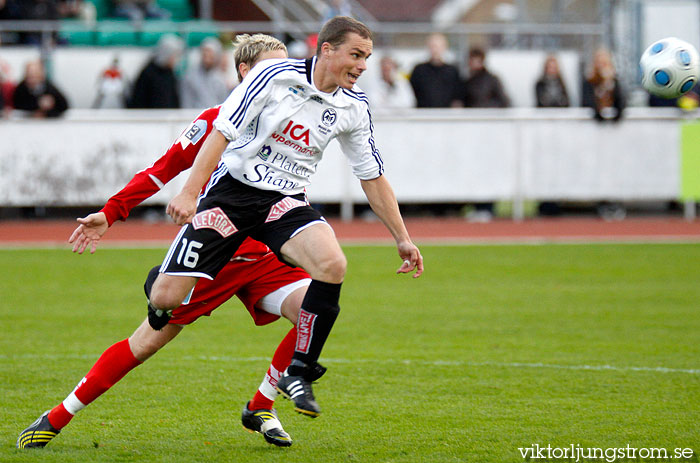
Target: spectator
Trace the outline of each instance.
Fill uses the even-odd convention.
[[[128,94],[129,83],[119,67],[119,59],[116,55],[111,64],[101,75],[98,80],[97,87],[97,95],[92,108],[101,109],[117,109],[126,107]]]
[[[44,67],[40,60],[36,59],[27,63],[24,78],[17,86],[14,92],[13,99],[13,104],[16,109],[23,110],[31,112],[31,116],[36,118],[55,117],[59,116],[68,109],[68,102],[61,92],[46,78]]]
[[[128,106],[130,108],[180,108],[180,100],[178,88],[178,80],[174,71],[181,59],[184,48],[183,40],[174,35],[164,35],[159,41],[156,47],[152,58],[140,73],[134,86]]]
[[[625,96],[617,77],[611,54],[608,50],[601,48],[596,51],[593,58],[592,69],[583,83],[582,100],[582,106],[594,109],[594,116],[597,121],[618,121],[622,118],[625,105]]]
[[[460,104],[466,107],[477,108],[504,108],[509,106],[510,102],[498,77],[488,71],[485,65],[486,54],[483,49],[476,47],[470,49],[468,55],[469,77],[462,83],[460,91]],[[474,222],[488,222],[492,220],[494,213],[494,202],[482,202],[474,204],[475,209],[467,213],[467,219]]]
[[[169,19],[171,15],[169,11],[161,8],[156,4],[155,0],[113,0],[113,9],[112,14],[114,17],[128,19],[132,21],[141,21],[144,19]]]
[[[465,107],[480,108],[504,108],[510,106],[510,102],[498,77],[488,71],[485,65],[485,61],[486,55],[484,50],[480,48],[471,48],[468,55],[469,77],[462,83],[460,97],[461,102]]]
[[[26,20],[55,20],[59,19],[58,5],[56,0],[18,0],[19,12],[19,19]],[[37,45],[41,45],[43,37],[42,32],[30,31],[20,32],[20,42],[24,44]],[[51,41],[55,41],[56,37],[56,33],[50,33]]]
[[[408,80],[399,72],[397,63],[389,56],[383,56],[380,61],[380,69],[381,75],[379,80],[372,85],[368,85],[367,94],[374,108],[411,108],[415,106],[415,96]]]
[[[0,0],[0,20],[16,20],[21,19],[21,6],[18,0]]]
[[[18,0],[0,0],[0,20],[17,20],[21,19],[20,8]],[[0,31],[0,44],[5,44],[10,45],[19,43],[19,35],[17,32],[9,31]]]
[[[12,104],[12,97],[16,86],[11,77],[11,68],[8,62],[0,58],[0,117],[7,118],[11,112]]]
[[[568,107],[570,103],[567,90],[561,75],[558,60],[554,55],[549,55],[545,60],[543,72],[541,77],[536,83],[535,88],[537,107]],[[553,216],[558,215],[562,212],[560,206],[557,202],[549,201],[543,201],[538,204],[538,211],[539,215],[548,216]]]
[[[12,70],[10,64],[6,61],[0,58],[0,93],[4,102],[4,107],[5,111],[9,110],[13,105],[13,95],[16,85],[12,76]]]
[[[58,4],[57,0],[18,0],[20,11],[20,15],[22,19],[37,20],[54,20],[59,18]]]
[[[83,4],[82,0],[58,0],[56,4],[58,16],[63,19],[77,19],[82,16]]]
[[[444,35],[435,33],[430,35],[427,40],[427,45],[430,55],[429,61],[417,65],[411,74],[410,81],[415,95],[417,107],[421,108],[436,107],[451,107],[456,99],[459,86],[459,73],[456,67],[446,63],[444,57],[448,47],[448,42]]]
[[[625,96],[618,80],[611,53],[606,48],[600,48],[594,53],[591,71],[583,82],[582,97],[582,106],[592,108],[594,112],[594,118],[600,122],[612,121],[616,122],[621,120],[625,107]],[[626,210],[622,204],[618,202],[603,201],[597,203],[596,208],[599,216],[606,220],[622,220],[626,215]]]
[[[218,39],[210,37],[201,42],[200,48],[200,61],[197,66],[193,66],[189,68],[182,82],[181,95],[183,108],[203,108],[216,106],[224,101],[230,92],[227,84],[225,75],[221,69],[220,64],[222,56],[222,46]]]
[[[548,55],[544,65],[543,74],[537,82],[535,87],[537,107],[568,107],[570,103],[567,90],[561,75],[558,60],[554,55]]]

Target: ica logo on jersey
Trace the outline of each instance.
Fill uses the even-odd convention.
[[[272,133],[271,138],[278,143],[289,147],[301,154],[307,154],[312,156],[320,150],[314,147],[309,147],[310,141],[310,130],[303,125],[299,124],[292,120],[289,120],[281,133],[275,132]]]
[[[282,133],[289,136],[292,139],[296,141],[300,141],[304,142],[306,146],[309,146],[310,140],[309,141],[310,134],[310,130],[306,128],[300,124],[296,124],[294,121],[290,120],[285,128]]]

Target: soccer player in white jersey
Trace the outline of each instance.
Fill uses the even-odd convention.
[[[304,298],[297,322],[297,340],[291,364],[276,386],[285,397],[293,399],[296,411],[314,417],[321,413],[310,386],[320,353],[338,314],[340,290],[346,271],[346,259],[330,226],[308,203],[304,192],[328,143],[334,138],[338,140],[373,209],[394,237],[402,263],[397,273],[413,272],[415,278],[423,273],[423,258],[406,230],[393,190],[384,175],[383,163],[374,143],[372,122],[367,97],[354,85],[364,71],[373,47],[371,31],[363,24],[349,17],[334,17],[326,23],[319,34],[316,56],[306,60],[268,60],[258,65],[226,100],[181,192],[171,200],[166,210],[176,223],[184,225],[168,251],[151,292],[150,305],[155,314],[166,319],[170,311],[178,307],[201,277],[213,279],[245,238],[249,236],[266,244],[283,260],[306,270],[312,279]],[[205,193],[200,192],[209,179]]]
[[[74,415],[101,396],[130,371],[138,366],[177,336],[184,327],[202,316],[207,316],[235,294],[244,303],[256,325],[265,325],[283,316],[296,323],[301,302],[310,279],[305,271],[282,264],[264,244],[247,239],[213,281],[203,279],[198,282],[187,302],[176,309],[167,325],[156,331],[146,319],[129,338],[113,344],[101,356],[66,399],[45,413],[18,436],[18,448],[44,447],[73,419]],[[159,191],[161,186],[191,166],[212,129],[212,125],[221,110],[218,106],[203,111],[171,146],[166,153],[149,167],[141,171],[98,212],[77,220],[80,224],[70,237],[74,252],[82,253],[86,248],[95,253],[98,242],[116,220],[125,220],[133,207]],[[292,445],[292,439],[282,428],[273,406],[278,393],[275,388],[278,379],[291,361],[296,341],[296,328],[293,327],[278,346],[259,389],[243,409],[241,420],[246,430],[262,433],[268,443],[284,447]],[[257,62],[265,59],[286,57],[286,47],[278,39],[262,34],[237,36],[234,55],[240,81]],[[145,287],[148,293],[160,267],[155,267],[149,274]],[[324,373],[321,368],[316,375]]]

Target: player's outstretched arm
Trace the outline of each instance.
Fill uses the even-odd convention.
[[[78,218],[79,225],[73,232],[68,241],[73,244],[72,251],[82,254],[87,247],[90,246],[90,254],[94,253],[101,238],[106,232],[109,226],[106,216],[103,212],[89,214],[89,215],[83,218]]]
[[[374,180],[361,180],[361,184],[365,194],[373,210],[382,221],[392,234],[397,244],[397,250],[403,262],[397,273],[409,273],[415,269],[414,278],[418,278],[424,272],[423,259],[419,250],[412,242],[404,224],[393,190],[385,177],[382,175]]]
[[[205,109],[188,127],[166,152],[149,167],[137,173],[125,187],[109,199],[105,205],[99,212],[77,219],[80,224],[73,232],[68,242],[74,244],[73,251],[82,254],[89,245],[91,254],[96,250],[99,240],[116,220],[126,220],[130,211],[144,200],[158,192],[166,184],[181,172],[191,167],[203,143],[212,129],[212,123],[218,114],[219,107]]]
[[[181,192],[172,199],[167,207],[166,212],[178,226],[186,223],[190,223],[196,211],[197,203],[197,198],[203,187],[215,169],[219,161],[224,150],[230,141],[219,131],[214,129],[204,143],[199,153],[196,157],[189,176]]]

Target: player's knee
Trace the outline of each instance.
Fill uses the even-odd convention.
[[[166,291],[161,291],[155,286],[152,291],[151,296],[149,300],[152,307],[156,310],[160,310],[164,312],[168,312],[173,310],[178,307],[182,303],[182,299],[173,296],[173,294]]]
[[[166,275],[161,272],[156,279],[151,290],[151,294],[148,299],[154,309],[167,312],[178,308],[187,295],[192,289],[197,280],[193,278],[188,278]]]
[[[154,283],[150,292],[149,301],[152,307],[157,310],[161,310],[165,312],[173,310],[180,306],[184,298],[180,290],[159,276]]]
[[[347,260],[343,253],[339,253],[329,256],[323,259],[319,266],[319,278],[323,281],[334,283],[339,283],[343,281],[347,267]]]

